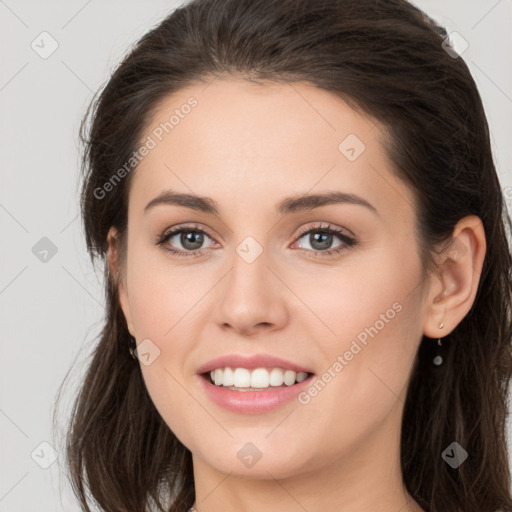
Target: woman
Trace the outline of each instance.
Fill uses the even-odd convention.
[[[512,511],[505,433],[507,387],[511,374],[511,256],[506,237],[510,227],[490,149],[488,126],[479,93],[464,61],[448,46],[444,30],[404,0],[195,0],[180,8],[144,36],[116,70],[90,110],[91,126],[83,125],[85,171],[81,205],[90,257],[104,259],[108,310],[104,327],[73,412],[66,450],[73,487],[85,511],[92,501],[105,511],[264,511]]]

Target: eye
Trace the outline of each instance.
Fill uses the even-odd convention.
[[[313,253],[315,257],[322,256],[320,257],[328,256],[340,253],[357,244],[356,239],[345,231],[328,224],[325,226],[316,226],[303,228],[299,233],[299,240],[305,238],[310,247],[299,247],[301,248]],[[337,246],[332,248],[333,238],[338,238],[342,242]]]
[[[160,245],[166,250],[178,256],[199,256],[204,252],[201,246],[203,245],[206,238],[213,239],[203,230],[197,226],[181,226],[163,234],[157,242],[158,245]],[[181,244],[183,249],[175,248],[176,244]]]
[[[311,226],[301,229],[298,236],[298,240],[305,238],[310,247],[299,247],[300,250],[305,250],[308,254],[312,254],[316,257],[321,256],[329,256],[340,253],[357,244],[355,237],[344,230],[328,225]],[[165,250],[179,257],[186,256],[191,257],[200,256],[206,252],[207,248],[202,247],[206,239],[214,240],[206,232],[197,225],[191,226],[179,226],[167,232],[160,236],[156,243],[161,246]],[[339,245],[332,248],[333,239],[338,238],[341,242]],[[182,249],[175,247],[180,244]]]

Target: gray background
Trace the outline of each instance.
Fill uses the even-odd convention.
[[[1,358],[0,363],[0,511],[18,512],[39,511],[78,511],[62,468],[63,452],[52,432],[51,421],[57,391],[69,368],[76,362],[67,382],[59,418],[62,427],[85,366],[84,360],[103,320],[103,292],[101,271],[95,273],[86,254],[78,211],[78,165],[77,133],[80,120],[93,94],[104,82],[131,44],[178,4],[170,0],[133,1],[65,0],[57,1],[0,0],[0,47],[2,62],[0,78],[1,181],[0,196],[0,223],[3,239],[0,269]],[[512,74],[509,62],[512,45],[512,2],[508,0],[435,0],[414,2],[451,31],[457,31],[470,45],[463,54],[479,87],[489,119],[498,172],[511,208],[512,204],[511,134],[512,130]],[[54,40],[59,46],[52,55],[43,58],[39,55],[50,50]],[[45,30],[51,36],[39,36]]]

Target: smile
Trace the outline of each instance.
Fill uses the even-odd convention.
[[[314,377],[314,373],[298,372],[276,368],[257,368],[251,371],[245,368],[235,368],[225,367],[216,369],[200,375],[201,386],[208,400],[225,410],[243,414],[259,414],[275,410],[291,402],[310,385]]]

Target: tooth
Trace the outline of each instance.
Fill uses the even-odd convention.
[[[223,380],[223,386],[230,386],[234,385],[233,371],[231,368],[227,367],[224,369]]]
[[[234,382],[233,385],[237,387],[251,387],[251,375],[249,370],[244,368],[237,368],[234,370],[233,377]]]
[[[267,388],[269,385],[269,375],[268,371],[264,368],[259,368],[252,371],[251,376],[251,387],[256,388]]]
[[[284,383],[288,386],[295,384],[296,378],[296,372],[291,370],[286,370],[284,374]]]
[[[214,378],[215,385],[222,385],[223,379],[223,370],[219,368],[217,369],[215,369]]]
[[[262,368],[251,370],[244,368],[234,368],[226,367],[224,368],[217,368],[210,371],[210,376],[215,385],[229,387],[262,389],[272,387],[279,387],[283,385],[290,386],[301,382],[307,378],[308,372],[296,372],[292,370],[285,370],[277,367],[272,369]]]
[[[308,374],[305,372],[298,372],[296,378],[297,382],[301,382],[306,379]]]
[[[284,375],[282,370],[278,368],[273,368],[270,373],[269,384],[272,386],[280,386],[283,384],[284,380]]]

